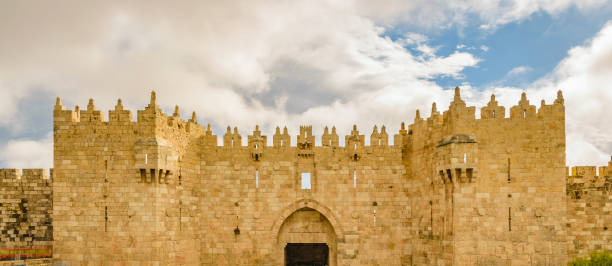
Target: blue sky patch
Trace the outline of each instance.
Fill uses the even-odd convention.
[[[581,12],[575,7],[571,7],[561,13],[554,16],[545,12],[537,12],[526,19],[502,25],[493,31],[482,29],[476,25],[467,26],[455,25],[449,28],[426,31],[407,25],[398,25],[387,30],[384,34],[394,40],[401,38],[408,32],[414,32],[428,37],[427,45],[438,48],[435,55],[445,57],[457,51],[463,51],[471,53],[481,60],[476,67],[469,67],[462,71],[464,75],[458,78],[446,76],[438,76],[432,80],[446,89],[455,87],[467,81],[471,85],[477,88],[484,89],[493,86],[502,86],[523,87],[551,72],[560,61],[567,56],[568,51],[575,46],[581,45],[596,34],[610,18],[610,11],[603,9],[585,13]],[[414,45],[405,47],[418,56],[419,52]],[[473,16],[467,24],[477,24]]]

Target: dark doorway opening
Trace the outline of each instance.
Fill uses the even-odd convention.
[[[328,261],[329,255],[329,247],[324,243],[288,243],[285,248],[285,266],[325,266],[329,265]]]

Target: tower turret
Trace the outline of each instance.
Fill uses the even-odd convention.
[[[284,127],[283,132],[281,135],[280,129],[277,125],[275,133],[273,137],[273,143],[274,147],[281,148],[286,148],[290,147],[290,137],[288,133],[288,131],[286,127]]]
[[[256,125],[255,129],[253,132],[253,134],[248,136],[248,145],[251,156],[253,160],[258,161],[263,157],[263,152],[265,147],[267,143],[267,137],[261,135],[261,132],[258,125]]]
[[[356,125],[353,125],[353,128],[350,135],[345,136],[346,150],[347,152],[353,160],[358,160],[361,156],[361,149],[363,148],[364,144],[364,139],[365,139],[364,135],[360,135]]]

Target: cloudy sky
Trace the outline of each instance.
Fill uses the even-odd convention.
[[[445,111],[452,96],[452,88],[459,85],[467,102],[479,108],[487,103],[491,93],[495,93],[499,102],[507,107],[515,105],[524,90],[532,104],[539,106],[541,100],[552,103],[558,89],[564,90],[567,112],[567,164],[572,165],[606,165],[612,152],[612,2],[605,0],[504,0],[478,1],[474,0],[378,1],[122,1],[40,1],[36,2],[1,0],[0,8],[0,167],[52,167],[52,107],[58,95],[70,110],[76,105],[84,106],[93,97],[99,110],[112,109],[119,97],[132,112],[147,105],[151,89],[158,93],[158,102],[168,114],[177,103],[185,119],[196,110],[200,124],[211,123],[216,134],[223,135],[225,126],[237,126],[243,136],[251,132],[258,123],[266,135],[272,135],[275,126],[287,126],[292,135],[297,134],[299,124],[311,124],[318,138],[325,125],[335,125],[340,135],[348,134],[353,123],[368,136],[374,125],[386,125],[391,135],[396,133],[402,121],[412,122],[416,108],[426,117],[434,100]]]

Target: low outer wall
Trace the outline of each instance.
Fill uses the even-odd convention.
[[[0,169],[0,250],[9,250],[17,248],[26,248],[47,247],[52,246],[53,242],[52,213],[53,211],[52,204],[52,181],[49,177],[53,173],[42,169]],[[0,252],[0,259],[10,259],[6,252]]]
[[[588,256],[591,251],[605,250],[612,251],[612,175],[607,171],[601,171],[599,176],[595,175],[594,167],[575,167],[573,170],[573,176],[568,176],[567,195],[567,216],[568,238],[568,257],[571,259]],[[611,168],[600,167],[606,170]]]

